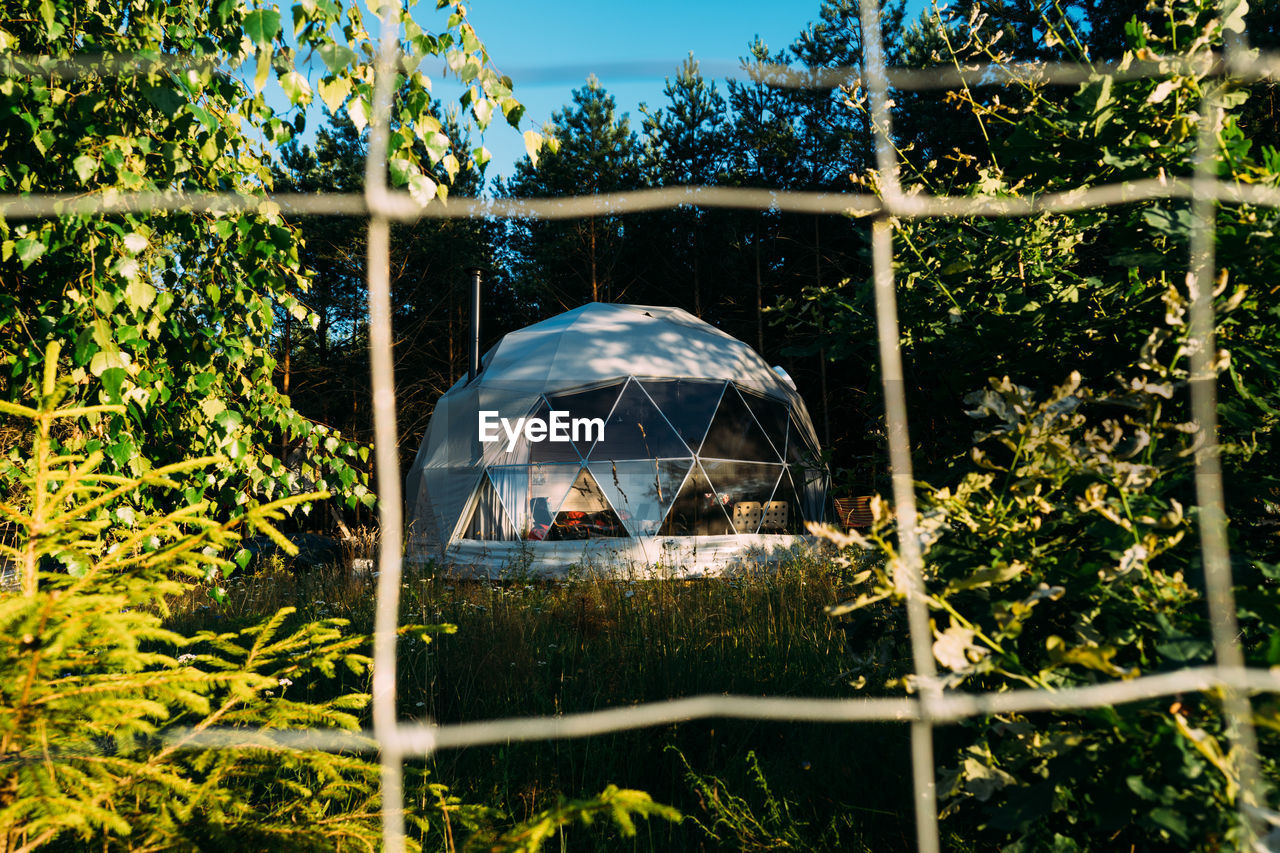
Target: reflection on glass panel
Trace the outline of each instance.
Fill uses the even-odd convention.
[[[738,389],[743,399],[777,452],[778,458],[782,458],[789,419],[789,409],[786,403],[776,399],[763,397],[746,389]]]
[[[766,503],[770,501],[783,468],[782,464],[712,460],[703,460],[702,465],[706,475],[718,494],[738,533],[756,533],[761,523]]]
[[[825,517],[825,504],[827,488],[827,472],[822,469],[797,465],[791,467],[791,476],[802,503],[802,508],[806,518],[816,521],[822,521]]]
[[[527,494],[529,485],[529,466],[520,465],[516,466],[491,466],[487,470],[490,481],[513,527],[523,537],[529,526]]]
[[[816,468],[821,456],[805,430],[799,425],[795,419],[791,418],[789,424],[786,455],[787,464],[805,464]]]
[[[602,460],[633,460],[688,455],[690,451],[637,382],[631,380],[620,395],[604,430],[604,437],[591,448],[589,459],[593,461]]]
[[[700,466],[695,463],[671,508],[661,529],[661,535],[677,536],[694,535],[722,535],[735,532],[723,505],[730,500],[728,495],[715,492]]]
[[[622,382],[585,391],[547,396],[553,409],[566,411],[571,420],[583,419],[584,423],[573,444],[577,449],[582,458],[586,458],[588,452],[598,436],[599,429],[587,429],[584,421],[600,419],[600,427],[607,421],[622,387]]]
[[[609,503],[596,481],[586,469],[582,469],[563,502],[546,537],[549,541],[571,540],[604,537],[626,537],[628,533]]]
[[[529,447],[527,456],[519,454],[520,447],[509,458],[514,460],[527,458],[531,462],[579,462],[580,458],[573,442],[566,442],[546,440],[531,442],[526,442],[522,437],[521,444]],[[547,420],[550,409],[544,399],[531,416]]]
[[[524,518],[526,526],[520,529],[524,538],[539,540],[547,538],[555,517],[581,470],[579,464],[536,464],[527,466],[528,478]]]
[[[693,452],[700,446],[725,386],[724,381],[668,380],[642,380],[641,384],[657,406]]]
[[[698,455],[702,457],[781,463],[780,459],[736,389],[730,386],[725,392]]]
[[[508,518],[495,490],[487,475],[483,475],[478,489],[474,508],[463,533],[463,538],[478,540],[511,540],[517,538],[515,529]]]
[[[760,533],[773,533],[802,534],[806,532],[804,522],[809,516],[802,511],[802,506],[790,472],[784,472],[770,502],[766,507]]]
[[[633,536],[656,534],[692,463],[692,458],[617,462],[605,461],[589,463],[588,467],[613,508]]]

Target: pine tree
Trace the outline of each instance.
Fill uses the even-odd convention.
[[[727,105],[714,83],[705,81],[692,54],[681,65],[675,78],[666,80],[663,92],[668,102],[659,110],[650,112],[643,103],[646,163],[649,180],[660,186],[712,186],[722,183],[729,165],[723,155],[728,139]],[[701,317],[717,291],[725,290],[734,265],[728,263],[721,246],[730,239],[727,214],[689,206],[649,218],[656,257],[667,260],[664,278],[676,302],[684,303],[692,293],[691,311]]]
[[[542,312],[552,313],[590,301],[620,301],[639,279],[628,263],[631,247],[624,234],[631,225],[618,216],[604,215],[563,222],[522,221],[511,225],[507,236],[522,293]],[[593,75],[584,87],[574,90],[572,104],[554,114],[547,132],[558,141],[558,150],[544,150],[536,166],[528,156],[518,164],[514,177],[498,186],[501,193],[513,197],[549,197],[617,192],[642,186],[639,143],[626,115],[617,115],[616,102]]]

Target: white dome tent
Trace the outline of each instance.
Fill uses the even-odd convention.
[[[461,570],[496,576],[517,567],[535,574],[560,574],[574,565],[644,573],[660,570],[683,574],[711,574],[744,560],[773,556],[809,543],[803,522],[823,519],[828,477],[818,458],[818,443],[805,405],[784,372],[772,369],[749,346],[682,310],[673,308],[591,303],[507,335],[485,355],[475,379],[462,378],[440,398],[406,482],[409,560],[442,559]]]

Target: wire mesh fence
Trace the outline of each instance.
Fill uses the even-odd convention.
[[[1226,50],[1205,61],[1176,57],[1124,65],[1055,63],[997,64],[934,69],[890,68],[885,63],[878,2],[860,2],[865,67],[803,70],[764,64],[736,70],[770,85],[797,87],[861,86],[869,97],[880,186],[879,195],[692,186],[556,199],[453,199],[424,206],[386,184],[387,144],[400,33],[389,10],[383,22],[363,194],[122,193],[110,195],[0,195],[0,215],[13,219],[146,211],[246,211],[270,203],[295,214],[361,216],[368,219],[367,277],[375,448],[382,539],[378,562],[373,678],[373,726],[371,732],[206,730],[174,732],[171,741],[192,748],[237,748],[266,745],[300,749],[378,751],[382,769],[384,848],[393,853],[404,849],[402,761],[441,750],[514,741],[572,738],[711,717],[822,722],[895,721],[910,725],[917,848],[924,853],[940,850],[933,741],[934,726],[970,717],[1009,712],[1071,711],[1197,691],[1220,691],[1240,787],[1238,805],[1244,844],[1261,849],[1261,829],[1272,818],[1261,792],[1249,693],[1280,690],[1280,671],[1247,668],[1239,642],[1226,533],[1226,514],[1217,444],[1213,289],[1215,209],[1220,202],[1280,207],[1280,189],[1219,181],[1214,172],[1213,132],[1222,109],[1212,89],[1201,102],[1192,179],[1157,177],[1023,198],[934,196],[903,192],[892,132],[892,90],[1002,85],[1018,80],[1070,85],[1106,77],[1133,79],[1189,72],[1241,79],[1280,79],[1280,58],[1251,51],[1245,32],[1227,32]],[[391,223],[422,218],[482,217],[557,219],[658,210],[683,205],[871,217],[873,288],[902,582],[917,691],[898,698],[817,699],[701,696],[552,717],[527,717],[441,725],[396,719],[396,641],[402,566],[402,513],[393,374],[389,263]],[[1205,583],[1215,664],[1059,690],[1025,689],[983,694],[944,691],[937,677],[923,580],[893,267],[894,218],[1023,216],[1044,212],[1069,212],[1159,199],[1190,200],[1193,226],[1185,281],[1191,298],[1191,407],[1196,430],[1195,481]],[[120,73],[142,64],[181,68],[182,57],[66,59],[9,56],[0,61],[0,75]]]

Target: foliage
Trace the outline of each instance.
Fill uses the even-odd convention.
[[[1186,201],[1161,201],[1069,213],[1010,218],[913,220],[896,223],[895,238],[903,351],[910,387],[911,421],[928,427],[915,431],[925,477],[943,476],[950,462],[968,452],[968,427],[943,413],[959,411],[977,376],[1009,374],[1042,392],[1061,380],[1065,363],[1091,383],[1105,381],[1140,348],[1151,329],[1163,323],[1167,285],[1182,281],[1188,264],[1189,210]],[[965,148],[925,161],[907,152],[903,180],[911,191],[1022,198],[1155,176],[1188,176],[1198,105],[1206,91],[1219,89],[1225,111],[1216,134],[1220,178],[1250,184],[1275,183],[1280,162],[1273,150],[1255,144],[1238,120],[1250,93],[1238,82],[1192,74],[1125,82],[1100,75],[1071,94],[1023,77],[998,94],[966,89],[947,93],[961,126],[981,126]],[[1247,287],[1240,310],[1225,320],[1218,334],[1232,356],[1220,414],[1230,435],[1243,440],[1257,427],[1274,426],[1280,390],[1276,383],[1277,317],[1280,305],[1270,285],[1280,271],[1277,253],[1258,250],[1280,217],[1276,210],[1233,204],[1217,210],[1218,256],[1230,288]],[[825,351],[874,373],[877,363],[870,289],[860,277],[835,287],[815,288],[783,305],[788,321],[818,332]],[[1171,5],[1167,31],[1134,26],[1125,64],[1181,52],[1202,56],[1222,32],[1194,2]],[[1015,60],[991,25],[933,18],[933,27],[950,27],[955,62]],[[1234,478],[1245,502],[1278,484],[1265,478]],[[877,419],[882,406],[878,392],[859,401],[866,419]],[[870,172],[861,179],[873,189],[878,178]],[[1069,41],[1069,30],[1059,28],[1060,41]]]
[[[792,814],[794,803],[773,793],[754,751],[748,751],[744,759],[760,803],[758,811],[746,797],[735,794],[722,779],[697,773],[675,747],[669,747],[683,764],[687,781],[697,795],[700,804],[710,820],[710,824],[691,818],[710,839],[724,846],[743,851],[851,849],[840,841],[838,830],[840,815],[836,817],[823,833],[815,833],[810,826]]]
[[[1185,351],[1185,326],[1172,339],[1163,329],[1153,333],[1136,372],[1119,391],[1099,393],[1083,386],[1077,373],[1044,399],[1004,378],[969,397],[971,416],[985,422],[972,453],[973,464],[957,485],[920,492],[928,604],[933,615],[934,651],[944,687],[987,691],[1029,687],[1051,690],[1212,662],[1196,542],[1188,516],[1193,425],[1170,418],[1170,397],[1187,382],[1185,369],[1170,367]],[[1037,718],[1026,714],[999,715],[968,724],[964,745],[942,773],[943,816],[975,824],[1007,850],[1031,849],[1056,837],[1087,850],[1098,833],[1127,844],[1155,838],[1184,848],[1207,849],[1235,833],[1233,804],[1238,780],[1220,740],[1224,727],[1214,695]],[[1242,569],[1239,615],[1245,654],[1255,666],[1271,662],[1280,597],[1274,566],[1256,559]],[[836,612],[903,600],[891,522],[880,502],[866,543],[888,556],[871,574],[865,591]],[[899,672],[897,683],[912,686],[912,677]]]
[[[1188,294],[1180,286],[1189,262],[1190,215],[1185,202],[1155,202],[1068,214],[1002,219],[896,222],[904,357],[914,370],[913,423],[927,423],[921,455],[928,478],[949,485],[918,488],[927,599],[934,633],[933,651],[945,687],[981,691],[1066,687],[1128,678],[1212,661],[1191,477],[1195,427],[1188,414]],[[940,776],[944,819],[976,843],[1009,851],[1106,847],[1212,849],[1235,843],[1237,780],[1217,696],[1200,694],[1051,715],[1003,714],[965,722]],[[1029,80],[1014,106],[965,90],[952,96],[989,129],[1003,125],[985,159],[964,151],[962,168],[920,163],[908,181],[928,191],[1022,198],[1156,174],[1187,176],[1196,133],[1196,109],[1211,90],[1226,109],[1215,121],[1216,169],[1223,180],[1276,185],[1280,160],[1272,149],[1256,150],[1235,117],[1248,94],[1235,82],[1187,74],[1135,82],[1099,76],[1066,98]],[[1216,212],[1218,267],[1215,277],[1221,432],[1231,512],[1243,522],[1232,531],[1242,648],[1251,665],[1270,664],[1280,602],[1274,537],[1265,531],[1261,498],[1273,486],[1277,391],[1275,271],[1280,258],[1268,242],[1277,212],[1226,204]],[[1121,64],[1172,54],[1205,55],[1223,36],[1214,3],[1167,3],[1164,29],[1130,24],[1133,47]],[[865,542],[886,558],[867,575],[864,590],[834,612],[850,612],[904,599],[885,504],[876,503],[876,523]],[[837,320],[845,346],[857,346],[864,294],[816,292],[808,308]],[[954,417],[961,398],[981,429],[970,438]],[[966,394],[968,378],[994,368],[988,388]],[[900,669],[883,686],[915,688],[913,677]],[[1274,783],[1278,768],[1263,750],[1263,773]],[[1268,704],[1257,719],[1268,726],[1275,710]],[[999,61],[992,41],[973,41]]]
[[[6,850],[32,850],[69,837],[98,840],[107,849],[195,849],[222,839],[250,839],[263,846],[324,850],[337,838],[363,839],[369,845],[379,836],[376,765],[357,758],[280,749],[229,751],[185,750],[165,733],[177,726],[356,727],[368,696],[359,692],[311,702],[292,683],[332,676],[339,665],[359,674],[367,669],[366,638],[345,632],[345,620],[329,618],[287,628],[291,607],[241,630],[183,636],[163,627],[169,598],[233,565],[217,554],[230,548],[246,524],[274,537],[284,507],[323,495],[298,495],[250,508],[237,519],[217,522],[207,501],[162,514],[130,510],[117,499],[136,490],[179,489],[176,476],[217,465],[216,458],[194,458],[127,477],[104,472],[102,452],[75,452],[56,437],[57,425],[117,413],[121,406],[61,406],[74,384],[56,381],[57,345],[50,345],[38,408],[3,403],[5,414],[30,422],[32,430],[23,466],[7,472],[20,487],[0,508],[13,539],[2,554],[21,568],[22,590],[0,593],[0,750],[6,771],[0,789],[0,837]]]
[[[618,116],[614,99],[593,75],[582,88],[573,91],[573,104],[553,114],[546,132],[556,141],[555,147],[520,161],[512,178],[498,186],[501,193],[514,197],[531,196],[543,197],[606,193],[638,188],[642,180],[639,144],[626,115]],[[518,221],[509,226],[507,240],[523,268],[520,274],[536,290],[526,289],[525,300],[535,305],[546,303],[549,314],[588,301],[613,301],[622,299],[635,275],[628,260],[633,247],[624,237],[622,219],[616,216],[596,216],[570,221]]]
[[[390,267],[394,328],[396,332],[397,422],[402,438],[399,445],[408,463],[425,429],[435,400],[466,371],[469,318],[468,267],[484,267],[485,300],[482,327],[482,345],[527,322],[527,315],[506,286],[505,275],[493,259],[495,223],[481,219],[429,219],[392,225]],[[313,329],[280,317],[280,349],[289,354],[281,381],[298,410],[361,441],[373,436],[368,395],[367,325],[364,320],[366,292],[366,243],[362,227],[350,218],[317,216],[299,218],[297,224],[304,241],[299,253],[303,265],[314,273],[311,290],[299,298],[320,319]],[[275,181],[278,190],[305,192],[358,192],[363,187],[367,140],[343,109],[317,130],[314,144],[305,145],[295,138],[283,147]],[[472,162],[463,165],[450,184],[452,198],[478,195],[483,186],[483,168]],[[469,147],[466,131],[455,113],[433,106],[455,151]]]
[[[540,813],[517,829],[504,834],[493,844],[496,849],[509,850],[513,853],[536,853],[564,827],[579,822],[588,826],[599,816],[606,816],[617,826],[624,837],[636,836],[635,818],[657,817],[670,821],[680,822],[681,814],[673,808],[655,803],[649,795],[641,791],[622,789],[610,784],[599,796],[588,799],[565,801]]]
[[[330,850],[352,843],[375,850],[381,835],[379,765],[367,758],[269,745],[230,749],[188,747],[191,735],[213,727],[272,729],[331,728],[359,730],[368,693],[343,691],[316,698],[344,670],[362,682],[370,666],[368,635],[351,631],[348,619],[330,616],[301,621],[288,606],[239,628],[182,633],[169,626],[172,602],[190,594],[193,580],[204,582],[234,567],[224,558],[247,525],[287,546],[274,526],[288,504],[324,497],[310,493],[250,507],[237,518],[218,522],[208,501],[162,514],[121,510],[115,499],[136,490],[177,489],[176,475],[216,464],[218,459],[190,459],[130,478],[102,472],[102,453],[71,453],[56,436],[57,425],[119,408],[60,405],[74,385],[56,381],[57,346],[50,347],[38,408],[0,402],[5,414],[32,422],[29,451],[21,469],[8,472],[20,486],[0,508],[13,540],[0,553],[21,567],[22,589],[0,593],[0,849],[26,851],[75,840],[108,849],[205,849],[218,843],[257,849]],[[679,817],[641,792],[608,787],[599,797],[565,803],[514,827],[499,809],[464,803],[441,785],[411,771],[408,786],[424,795],[409,817],[419,837],[442,838],[453,820],[469,833],[468,842],[499,850],[536,851],[565,824],[606,814],[626,834],[634,834],[634,817]],[[409,623],[399,631],[422,645],[431,640],[427,628]]]
[[[0,44],[10,66],[0,88],[9,107],[0,118],[0,192],[109,197],[125,192],[231,192],[251,203],[245,212],[126,213],[108,217],[62,216],[34,222],[0,220],[0,275],[8,284],[0,295],[0,354],[7,368],[0,390],[11,401],[30,393],[47,343],[59,341],[71,359],[75,399],[118,406],[93,426],[108,469],[124,476],[141,476],[144,459],[167,465],[189,455],[219,454],[227,459],[218,469],[188,473],[182,497],[190,504],[208,497],[225,506],[244,505],[252,493],[269,498],[300,491],[307,480],[371,506],[354,443],[302,417],[273,385],[277,364],[271,343],[285,314],[304,326],[317,323],[304,301],[311,280],[299,257],[299,229],[262,197],[273,185],[271,150],[304,129],[307,105],[317,98],[333,111],[343,108],[359,129],[370,120],[375,45],[360,5],[304,1],[287,7],[237,0],[88,4],[70,0],[9,0],[0,14]],[[391,181],[422,203],[446,196],[450,180],[484,152],[455,151],[430,96],[430,81],[416,67],[426,58],[439,55],[465,85],[463,105],[480,128],[499,113],[515,124],[523,111],[511,93],[511,81],[495,73],[460,4],[448,2],[448,23],[436,33],[425,31],[399,1],[391,12],[404,34],[389,155]],[[297,448],[305,461],[291,471],[285,460]],[[312,57],[321,63],[319,72],[305,72]]]
[[[721,580],[665,578],[634,581],[583,571],[558,581],[513,577],[490,582],[410,567],[401,594],[401,621],[457,624],[457,631],[427,644],[407,640],[401,649],[397,693],[402,717],[426,717],[447,725],[495,718],[569,714],[703,693],[789,696],[848,696],[844,671],[861,642],[823,614],[823,607],[851,590],[823,559],[809,558],[786,563],[774,571],[746,571]],[[523,825],[610,785],[643,790],[687,816],[683,822],[637,821],[633,840],[604,818],[562,829],[567,850],[737,850],[732,831],[714,843],[693,823],[713,821],[669,744],[676,748],[702,778],[721,780],[725,794],[743,795],[759,818],[765,815],[754,776],[742,757],[752,750],[776,798],[789,800],[795,831],[813,847],[838,834],[841,849],[908,850],[911,818],[906,729],[899,724],[817,724],[712,719],[564,740],[523,742],[438,752],[429,760],[430,782],[443,784],[464,803],[485,803]],[[295,600],[305,618],[347,617],[358,632],[372,626],[374,578],[329,572],[290,574],[236,576],[228,583],[227,604],[220,617],[191,599],[175,606],[174,624],[187,632],[257,621],[258,614]],[[463,832],[475,833],[475,846],[512,834],[496,817],[478,819],[479,829],[465,828],[450,810],[457,848],[464,849]],[[436,796],[409,781],[405,798],[430,817]],[[429,838],[447,850],[436,818]],[[890,630],[876,623],[874,635]]]

